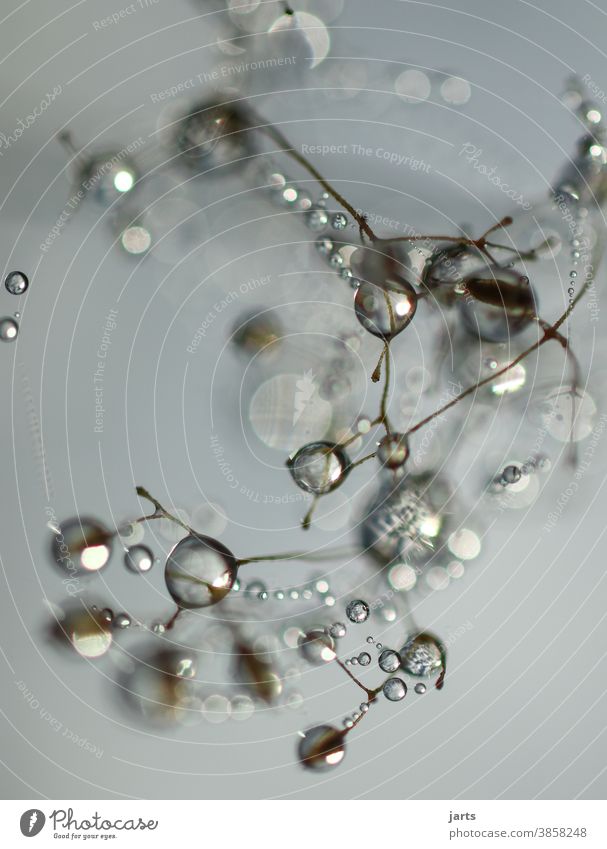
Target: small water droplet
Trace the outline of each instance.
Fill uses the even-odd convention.
[[[357,599],[352,601],[347,605],[346,614],[349,620],[354,623],[362,623],[368,618],[370,610],[368,605],[365,601]]]
[[[17,338],[19,330],[19,326],[16,320],[11,317],[5,317],[0,320],[0,340],[4,342],[9,342],[13,341]]]
[[[154,556],[152,552],[147,546],[141,545],[135,545],[127,549],[124,556],[124,561],[125,565],[130,571],[138,574],[148,572],[152,567],[154,563]]]
[[[406,695],[407,691],[407,687],[404,681],[399,678],[390,678],[384,683],[382,690],[385,697],[391,701],[401,701]]]
[[[342,638],[346,635],[347,631],[345,624],[337,622],[332,624],[329,628],[329,633],[331,637],[336,638]]]
[[[131,619],[126,613],[118,613],[115,617],[113,623],[114,627],[120,629],[124,629],[128,628],[132,624]]]
[[[358,657],[358,663],[362,666],[366,666],[370,664],[371,660],[371,656],[366,652],[362,652]]]

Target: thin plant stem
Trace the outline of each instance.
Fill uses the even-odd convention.
[[[375,242],[377,237],[367,221],[366,217],[358,212],[354,208],[323,176],[309,161],[294,148],[284,134],[275,125],[259,123],[255,128],[270,138],[285,153],[297,162],[314,177],[325,190],[332,197],[350,214],[357,223],[361,232],[365,233],[371,242]]]
[[[544,329],[544,334],[534,343],[526,349],[509,363],[495,373],[470,386],[453,399],[418,422],[406,431],[405,436],[411,435],[458,403],[466,397],[507,372],[551,339],[558,339],[561,334],[558,333],[559,329],[567,320],[575,307],[584,295],[591,284],[601,259],[604,248],[603,244],[594,252],[592,268],[596,271],[588,277],[578,293],[558,319],[551,325]]]

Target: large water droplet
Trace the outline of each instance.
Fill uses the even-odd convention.
[[[402,668],[411,675],[418,677],[427,677],[444,668],[444,652],[437,638],[428,633],[420,633],[408,639],[401,651]]]
[[[170,553],[166,563],[165,579],[168,590],[179,606],[185,608],[200,608],[214,604],[222,600],[231,590],[237,575],[238,565],[235,557],[226,547],[216,540],[203,536],[189,535],[178,543]]]
[[[302,489],[316,495],[325,494],[333,490],[341,484],[349,472],[349,461],[347,455],[338,445],[327,442],[315,442],[304,446],[296,452],[297,453],[286,462],[295,483]]]
[[[352,256],[352,269],[360,284],[356,290],[354,302],[356,316],[363,327],[371,334],[385,340],[389,340],[406,328],[415,315],[417,304],[417,296],[413,287],[403,275],[400,262],[392,255],[371,254],[368,248],[357,250]]]
[[[298,643],[300,652],[304,659],[313,664],[320,665],[334,660],[336,656],[334,640],[330,635],[325,632],[323,628],[319,627],[311,630],[300,636]]]
[[[400,655],[396,652],[390,649],[384,649],[381,653],[378,659],[379,666],[382,671],[390,673],[395,672],[399,667],[401,663]]]
[[[106,565],[110,557],[112,545],[112,535],[103,524],[94,519],[86,517],[77,517],[63,522],[55,533],[52,542],[52,552],[55,562],[72,575],[98,571]]]
[[[299,743],[298,752],[300,763],[307,768],[320,771],[336,767],[343,759],[345,755],[345,744],[344,733],[331,725],[320,725],[309,729],[305,732]]]

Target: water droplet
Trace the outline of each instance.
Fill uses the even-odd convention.
[[[209,606],[222,600],[231,590],[237,575],[238,566],[235,556],[217,540],[203,536],[189,535],[178,543],[170,553],[166,563],[165,576],[166,585],[171,595],[181,608],[197,608]]]
[[[336,230],[343,230],[347,228],[348,223],[348,219],[342,212],[334,214],[331,220],[331,226]]]
[[[224,172],[226,166],[239,163],[242,158],[249,156],[257,150],[254,133],[246,131],[250,124],[245,110],[237,104],[221,104],[205,101],[194,105],[175,127],[173,143],[182,155],[184,161],[200,172],[220,168],[220,173]]]
[[[368,636],[365,641],[369,644],[373,644],[375,641],[373,637],[372,636]]]
[[[306,768],[320,771],[336,767],[343,759],[345,755],[345,746],[344,733],[331,725],[319,725],[307,730],[299,742],[298,749],[299,762]]]
[[[125,613],[118,613],[115,617],[113,623],[114,627],[120,629],[126,629],[130,627],[132,623],[131,619],[129,615]]]
[[[328,442],[314,442],[304,446],[300,449],[286,462],[294,482],[303,490],[318,495],[330,492],[340,485],[346,477],[349,471],[349,461],[347,455],[338,445]]]
[[[279,347],[276,343],[280,340],[284,333],[282,324],[278,318],[270,312],[265,311],[261,313],[249,313],[238,319],[233,329],[232,342],[238,347],[246,352],[254,354],[263,351],[265,357],[269,353],[276,353]]]
[[[462,285],[462,296],[458,298],[457,303],[465,326],[470,333],[485,341],[492,342],[506,342],[513,336],[522,332],[530,326],[536,313],[536,297],[527,277],[516,270],[489,265],[481,275],[473,274],[465,278]]]
[[[19,330],[19,326],[16,320],[11,317],[4,317],[0,319],[0,340],[4,342],[12,342],[17,338]]]
[[[124,558],[124,562],[127,568],[131,571],[138,574],[148,572],[152,567],[154,563],[154,556],[152,552],[147,546],[141,545],[137,545],[129,548],[125,553]]]
[[[333,252],[335,247],[334,242],[330,239],[325,237],[321,237],[316,240],[316,248],[319,254],[324,257],[329,257]]]
[[[409,674],[418,677],[426,677],[443,668],[444,655],[439,642],[433,635],[426,633],[420,633],[410,638],[400,652],[402,667]]]
[[[358,663],[362,666],[367,666],[370,664],[371,660],[371,656],[366,652],[362,652],[358,657]]]
[[[68,612],[63,620],[58,625],[59,630],[66,636],[76,651],[83,657],[93,659],[103,656],[110,648],[112,641],[111,625],[101,611],[78,608]]]
[[[515,483],[519,481],[521,477],[521,470],[516,465],[510,465],[505,467],[502,473],[502,479],[505,483],[510,484]]]
[[[406,328],[414,316],[417,308],[417,298],[414,288],[403,275],[410,270],[390,252],[386,254],[374,253],[368,248],[358,248],[351,257],[352,269],[356,279],[360,279],[361,283],[356,290],[354,304],[356,316],[363,327],[371,334],[385,340],[389,340]]]
[[[241,695],[231,699],[231,718],[238,721],[243,721],[251,717],[255,711],[255,706],[253,700],[247,696]]]
[[[380,463],[390,469],[397,469],[405,464],[409,456],[409,449],[405,435],[400,433],[393,433],[382,438],[378,445],[377,453],[377,457]]]
[[[399,678],[394,677],[387,680],[384,684],[382,690],[385,697],[391,701],[400,701],[406,696],[407,690],[406,682]]]
[[[110,557],[112,545],[112,535],[103,524],[94,519],[85,517],[77,517],[61,523],[53,537],[52,544],[52,551],[55,562],[72,575],[98,571],[105,567]]]
[[[144,537],[145,533],[144,528],[142,523],[134,522],[125,525],[118,529],[118,533],[120,540],[127,548],[140,543]]]
[[[381,651],[383,647],[383,645],[381,642],[377,642],[376,645],[376,649],[379,651]]]
[[[22,295],[27,289],[29,285],[28,277],[22,271],[12,271],[7,276],[5,280],[5,287],[10,294],[17,296]]]
[[[104,204],[109,204],[132,189],[138,178],[137,170],[133,161],[125,157],[122,151],[111,151],[98,154],[90,158],[81,169],[79,177],[83,190],[88,194],[92,195],[97,202]]]
[[[352,601],[347,605],[346,614],[349,620],[354,623],[362,623],[368,618],[370,610],[369,607],[365,601],[357,599]]]
[[[396,92],[406,103],[418,103],[427,100],[431,92],[431,83],[429,77],[424,72],[417,69],[407,69],[397,76],[394,86]]]
[[[414,689],[417,694],[424,694],[426,691],[426,685],[420,682],[415,685]]]
[[[311,630],[300,636],[298,643],[299,650],[303,658],[310,663],[317,665],[321,665],[334,660],[336,656],[334,639],[320,627]]]
[[[369,704],[366,702],[364,702],[360,704],[359,709],[362,713],[367,713],[369,709]]]
[[[399,667],[401,663],[401,659],[398,653],[390,649],[384,649],[381,653],[378,659],[378,663],[382,671],[389,673],[395,672]]]
[[[342,638],[346,635],[347,631],[345,624],[337,622],[332,624],[329,628],[329,633],[331,637],[336,638]]]
[[[328,226],[328,216],[326,212],[323,208],[313,207],[306,213],[305,220],[309,229],[315,232],[321,232]]]
[[[471,95],[471,88],[469,82],[463,78],[451,76],[444,80],[440,88],[441,95],[445,102],[458,106],[467,103]]]
[[[120,241],[123,248],[126,252],[135,255],[145,253],[150,247],[152,243],[152,237],[149,231],[145,228],[141,226],[131,226],[123,230]]]

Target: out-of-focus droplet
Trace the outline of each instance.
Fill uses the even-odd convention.
[[[137,574],[148,572],[152,567],[154,563],[154,556],[152,552],[147,546],[141,545],[136,545],[131,547],[125,552],[124,559],[124,563],[129,570]]]
[[[397,94],[407,103],[418,103],[427,100],[431,92],[431,83],[429,78],[423,71],[415,69],[407,69],[397,76],[394,87]]]
[[[238,319],[234,327],[232,338],[235,345],[250,354],[255,354],[263,351],[264,355],[268,353],[276,353],[278,349],[276,345],[283,335],[283,328],[278,318],[270,312],[248,314]]]
[[[346,625],[340,622],[336,622],[331,625],[328,630],[331,637],[338,639],[342,638],[346,635],[347,631]]]
[[[127,548],[138,544],[144,539],[145,531],[142,523],[134,522],[123,526],[118,529],[118,534],[121,543],[123,543]]]
[[[238,658],[237,663],[238,674],[244,683],[248,684],[256,696],[269,704],[274,704],[281,694],[283,689],[282,681],[266,653],[255,651],[249,644],[242,642],[237,645]]]
[[[448,545],[449,549],[454,556],[461,560],[471,560],[476,558],[480,554],[481,548],[481,542],[478,536],[473,530],[466,528],[461,528],[450,535],[448,539]]]
[[[124,250],[128,253],[136,255],[144,253],[151,247],[152,239],[150,232],[145,228],[141,226],[130,226],[123,230],[120,239],[121,244]]]
[[[19,331],[19,324],[13,317],[6,317],[0,318],[0,340],[4,342],[12,342],[17,338]]]
[[[87,161],[81,170],[79,177],[83,190],[88,194],[92,195],[97,202],[108,205],[132,189],[137,181],[138,177],[137,169],[132,159],[125,157],[122,151],[108,151],[95,155]]]
[[[464,105],[470,99],[471,93],[471,88],[468,81],[460,77],[450,76],[445,79],[441,85],[440,90],[440,94],[445,102],[457,106]]]
[[[568,387],[558,387],[548,393],[542,403],[542,414],[543,424],[549,435],[558,441],[563,442],[573,441],[577,442],[589,437],[596,423],[597,409],[595,401],[589,393],[578,389],[575,393]]]
[[[129,615],[125,613],[118,613],[115,617],[113,621],[114,627],[122,630],[131,627],[132,621]]]
[[[236,163],[254,153],[257,148],[254,135],[250,128],[250,122],[245,110],[237,104],[224,104],[206,101],[194,105],[190,110],[175,126],[174,144],[182,156],[184,162],[199,171],[215,171],[220,175],[225,173],[225,167]]]
[[[58,628],[69,641],[78,654],[89,659],[95,659],[104,655],[110,648],[112,641],[111,624],[102,611],[85,608],[74,608],[66,613],[65,618],[58,624]]]
[[[62,522],[53,537],[52,544],[53,559],[63,569],[73,575],[99,571],[107,565],[111,553],[113,535],[103,524],[94,519],[86,517],[77,517]]]
[[[299,650],[303,658],[311,664],[321,665],[334,660],[336,656],[334,639],[320,627],[308,631],[299,638]]]

